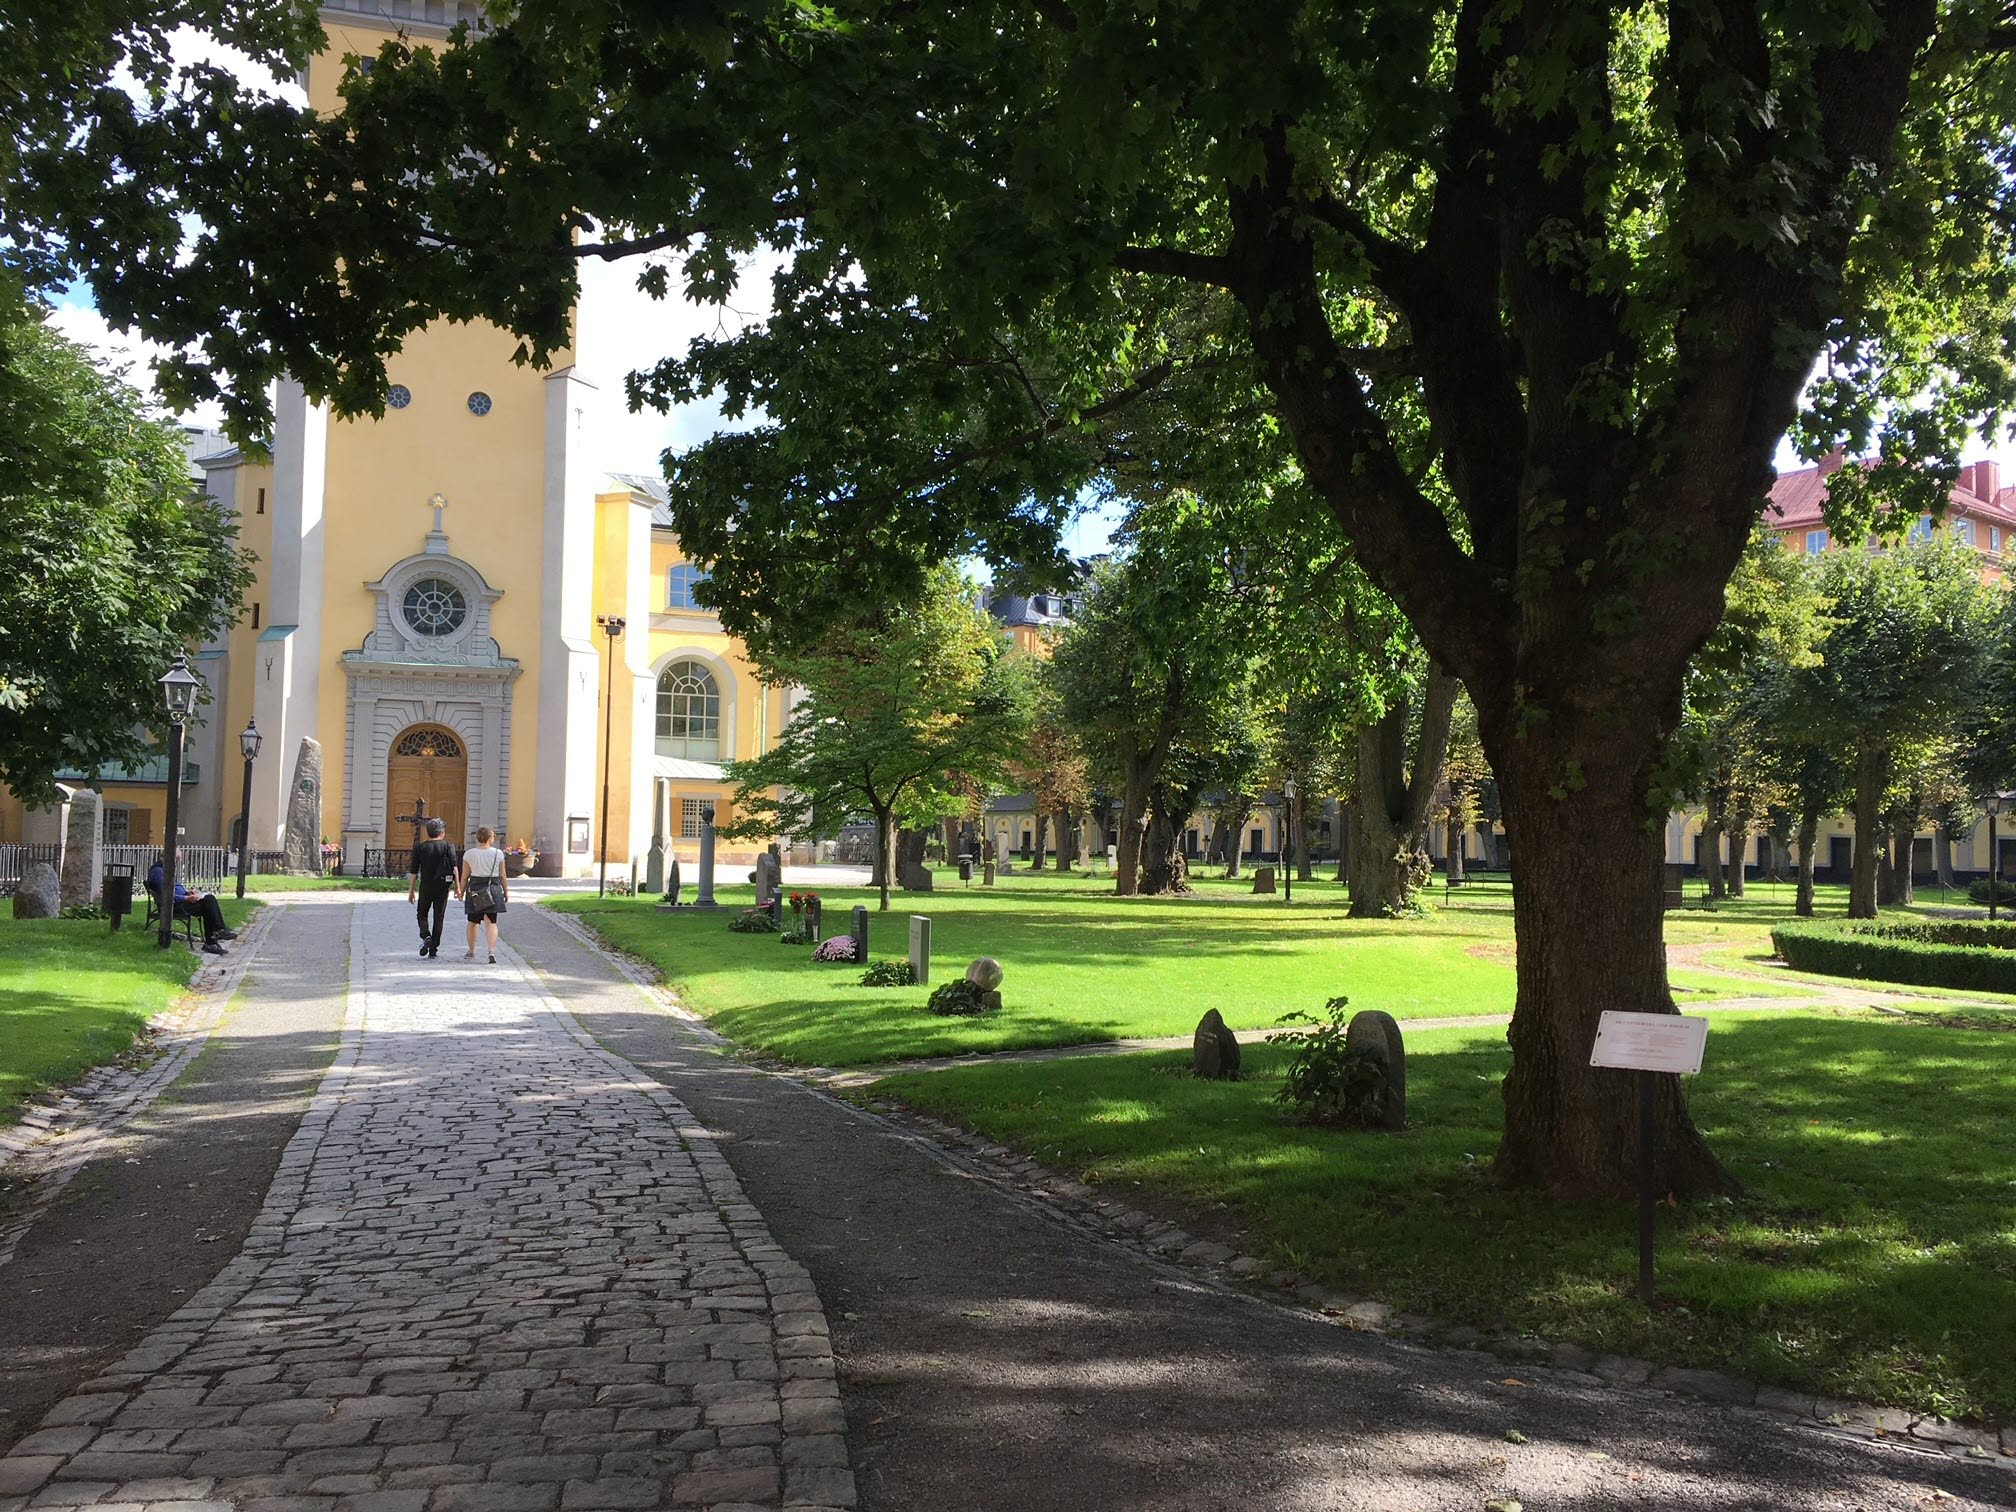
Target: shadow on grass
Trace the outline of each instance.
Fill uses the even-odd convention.
[[[2005,1419],[2016,1412],[2016,1236],[2008,1219],[2016,1183],[2016,1092],[2000,1037],[1882,1022],[1786,1016],[1718,1023],[1705,1072],[1689,1088],[1698,1121],[1751,1190],[1739,1202],[1689,1204],[1662,1214],[1661,1304],[1648,1315],[1632,1298],[1636,1227],[1621,1204],[1546,1202],[1498,1190],[1487,1171],[1503,1113],[1497,1090],[1508,1061],[1504,1047],[1479,1030],[1416,1035],[1409,1058],[1409,1130],[1398,1138],[1292,1126],[1273,1102],[1282,1053],[1265,1047],[1248,1052],[1253,1078],[1237,1085],[1196,1082],[1178,1054],[983,1067],[888,1078],[875,1090],[942,1113],[1118,1191],[1144,1193],[1226,1230],[1249,1229],[1244,1245],[1400,1308],[1478,1324],[1502,1323],[1607,1349],[1724,1368],[1790,1385]]]

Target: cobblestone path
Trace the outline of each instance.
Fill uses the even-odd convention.
[[[720,1155],[673,1096],[591,1040],[513,957],[494,967],[416,958],[410,911],[385,902],[353,909],[350,997],[342,1050],[290,1145],[246,1246],[207,1287],[106,1374],[60,1404],[0,1464],[0,1512],[89,1505],[106,1512],[561,1512],[643,1508],[843,1507],[855,1504],[825,1318],[807,1273],[780,1250]]]

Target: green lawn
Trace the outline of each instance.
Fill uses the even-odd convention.
[[[247,893],[269,893],[307,891],[404,891],[407,885],[406,878],[355,878],[343,876],[308,876],[273,874],[247,877]],[[219,895],[231,892],[236,884],[228,884]]]
[[[135,913],[116,934],[101,920],[19,921],[0,915],[0,1123],[18,1119],[22,1100],[41,1088],[66,1084],[97,1065],[125,1054],[146,1022],[173,1001],[203,961],[179,942],[163,951]],[[235,928],[257,904],[225,898],[223,910]]]
[[[1420,925],[1349,920],[1334,884],[1288,906],[1218,886],[1196,899],[1115,899],[1098,883],[1015,878],[999,889],[944,887],[930,896],[898,896],[888,914],[870,914],[871,956],[903,960],[910,912],[934,920],[933,984],[962,974],[973,957],[989,954],[1004,963],[1006,1012],[978,1019],[940,1018],[923,1007],[928,988],[868,989],[856,985],[862,968],[812,963],[809,947],[782,946],[775,937],[729,933],[728,916],[751,897],[747,886],[722,890],[723,911],[659,913],[649,900],[566,897],[549,905],[580,917],[617,947],[653,962],[694,1008],[743,1043],[792,1061],[835,1066],[914,1056],[1190,1033],[1204,1007],[1216,1006],[1234,1028],[1269,1027],[1290,1009],[1315,1010],[1333,993],[1407,1017],[1509,1013],[1513,998],[1509,915],[1448,915]],[[845,931],[851,904],[874,898],[866,889],[821,889],[830,933]]]
[[[978,1019],[940,1018],[924,1009],[927,988],[867,989],[856,985],[860,969],[812,964],[807,948],[781,946],[774,937],[728,933],[728,916],[752,897],[746,885],[720,890],[723,911],[660,913],[652,900],[566,896],[550,905],[583,919],[616,946],[655,964],[693,1007],[740,1041],[784,1060],[838,1066],[902,1058],[1190,1033],[1205,1007],[1217,1007],[1235,1029],[1271,1028],[1290,1009],[1314,1011],[1336,993],[1404,1019],[1509,1014],[1515,997],[1510,893],[1500,884],[1474,884],[1426,921],[1350,920],[1336,883],[1297,884],[1294,903],[1250,893],[1250,880],[1199,879],[1196,897],[1118,899],[1105,878],[1017,872],[993,889],[962,887],[946,872],[931,895],[895,895],[888,915],[873,912],[874,894],[866,889],[823,888],[829,932],[842,931],[854,902],[871,905],[871,955],[903,959],[910,913],[928,914],[934,921],[933,983],[959,975],[974,956],[993,955],[1005,965],[1005,1013]],[[1675,920],[1673,937],[1768,946],[1768,925],[1784,914],[1752,900],[1723,915]],[[1744,981],[1678,965],[1671,980],[1684,1006],[1733,997],[1806,996],[1799,983]]]
[[[1280,1051],[1248,1048],[1249,1079],[1236,1084],[1197,1082],[1180,1052],[987,1066],[887,1078],[872,1092],[939,1112],[1131,1200],[1146,1199],[1271,1260],[1439,1321],[1510,1325],[1558,1340],[1957,1415],[2016,1416],[2016,1088],[2007,1036],[1862,1016],[1801,1014],[1718,1018],[1703,1075],[1689,1081],[1696,1119],[1751,1192],[1736,1203],[1709,1202],[1662,1213],[1660,1303],[1649,1315],[1635,1302],[1635,1216],[1625,1204],[1557,1204],[1504,1194],[1489,1182],[1507,1054],[1497,1032],[1442,1030],[1409,1036],[1409,1130],[1398,1137],[1284,1124],[1271,1097],[1279,1082]]]

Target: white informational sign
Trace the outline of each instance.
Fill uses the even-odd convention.
[[[1699,1073],[1702,1064],[1709,1021],[1705,1017],[1669,1014],[1605,1011],[1601,1016],[1591,1055],[1590,1066],[1685,1074]]]

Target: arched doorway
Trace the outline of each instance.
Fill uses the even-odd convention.
[[[424,799],[428,816],[443,819],[448,840],[463,845],[469,760],[458,736],[436,725],[418,725],[407,728],[394,740],[388,760],[385,832],[387,850],[396,851],[412,846],[414,834],[411,818],[416,800]]]

